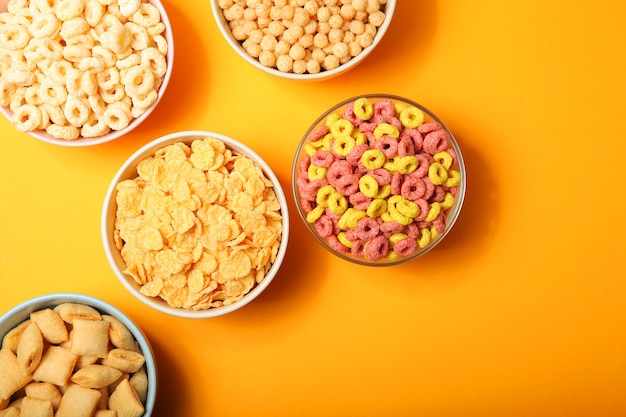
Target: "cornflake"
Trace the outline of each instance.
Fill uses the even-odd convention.
[[[138,177],[120,182],[117,186],[117,205],[114,238],[127,267],[123,272],[133,277],[143,295],[162,298],[171,306],[194,310],[202,310],[231,304],[239,300],[263,280],[276,258],[282,235],[282,213],[272,183],[253,160],[227,148],[222,141],[212,138],[196,139],[189,145],[178,143],[161,148],[152,156],[140,162],[137,167]]]

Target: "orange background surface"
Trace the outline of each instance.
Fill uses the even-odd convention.
[[[56,292],[77,292],[99,297],[128,313],[148,335],[155,351],[160,376],[155,416],[562,416],[626,416],[626,298],[624,198],[626,65],[626,3],[616,0],[599,2],[545,1],[399,0],[388,35],[366,61],[348,73],[328,81],[303,83],[273,78],[254,69],[231,50],[218,31],[207,1],[165,0],[175,36],[175,66],[169,88],[158,109],[139,128],[120,140],[90,148],[58,148],[16,131],[6,119],[0,120],[0,313],[33,296]],[[226,134],[251,146],[272,166],[289,197],[292,230],[285,264],[266,292],[240,311],[205,321],[176,318],[151,310],[129,295],[111,272],[102,248],[99,223],[104,194],[116,170],[139,146],[170,132],[199,128]],[[403,266],[370,269],[342,261],[324,250],[309,236],[294,207],[290,182],[292,158],[305,129],[329,106],[354,95],[381,92],[403,95],[425,105],[443,119],[459,141],[467,163],[468,191],[462,214],[446,240],[422,258]]]

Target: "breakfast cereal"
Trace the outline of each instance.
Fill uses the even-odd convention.
[[[277,255],[282,233],[282,217],[279,204],[272,183],[253,160],[226,147],[224,141],[208,137],[195,139],[188,145],[181,142],[163,147],[137,165],[137,177],[121,181],[117,186],[114,238],[126,266],[124,272],[134,279],[143,295],[163,299],[171,306],[194,310],[203,310],[231,304],[239,300],[265,278]]]
[[[445,230],[447,216],[455,201],[461,179],[457,155],[450,142],[450,134],[437,122],[425,120],[425,114],[417,107],[383,98],[373,99],[362,97],[348,103],[343,109],[328,115],[319,127],[314,128],[302,145],[303,155],[297,166],[295,184],[297,195],[306,220],[334,251],[347,254],[364,261],[387,262],[411,256],[428,245]]]

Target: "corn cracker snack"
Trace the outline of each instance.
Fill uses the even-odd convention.
[[[137,165],[137,176],[120,182],[116,187],[116,214],[113,234],[116,245],[125,263],[124,273],[132,277],[143,295],[160,298],[170,306],[192,310],[204,310],[232,304],[241,299],[263,280],[276,259],[282,236],[282,216],[279,202],[272,183],[252,159],[228,148],[223,141],[210,137],[194,139],[190,144],[179,142],[163,147]]]
[[[76,416],[113,415],[143,415],[149,383],[144,365],[145,358],[134,343],[131,350],[126,350],[116,345],[130,347],[126,337],[118,337],[130,331],[117,319],[112,320],[111,316],[103,315],[88,305],[65,302],[54,308],[46,308],[31,312],[29,318],[12,329],[5,335],[0,353],[0,415],[45,416]],[[122,394],[117,394],[118,399],[111,401],[109,393],[113,393],[121,386],[125,387]],[[65,331],[60,332],[57,318],[61,318]],[[132,405],[131,414],[124,414],[123,409]],[[101,413],[112,410],[117,412],[112,414]],[[121,406],[120,399],[129,404]],[[57,335],[48,339],[43,335]],[[70,338],[57,337],[70,334]],[[111,355],[118,360],[110,360]],[[101,352],[102,345],[106,351]]]
[[[168,43],[165,37],[165,26],[158,8],[146,0],[125,1],[121,0],[101,1],[67,0],[59,1],[9,0],[6,12],[0,13],[0,106],[11,109],[13,125],[22,132],[43,131],[57,139],[72,140],[102,136],[114,131],[125,129],[132,121],[145,113],[157,99],[159,89],[167,71],[167,59]]]

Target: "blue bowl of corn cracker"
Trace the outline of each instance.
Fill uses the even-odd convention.
[[[33,410],[48,410],[50,415],[87,415],[90,409],[102,408],[102,404],[122,415],[151,416],[154,409],[157,389],[157,369],[152,349],[146,335],[126,314],[107,302],[87,295],[71,293],[57,293],[35,297],[21,303],[0,316],[0,338],[2,342],[0,353],[0,367],[3,371],[0,381],[0,410],[15,409],[19,401],[22,415],[36,415]],[[108,397],[101,397],[105,391]]]
[[[182,131],[163,136],[145,145],[129,157],[114,176],[105,196],[101,221],[101,232],[106,255],[115,275],[126,289],[140,301],[160,312],[186,318],[210,318],[230,313],[248,304],[262,293],[278,273],[286,253],[289,231],[289,217],[286,198],[279,181],[268,164],[254,151],[239,141],[218,133],[203,131]]]

